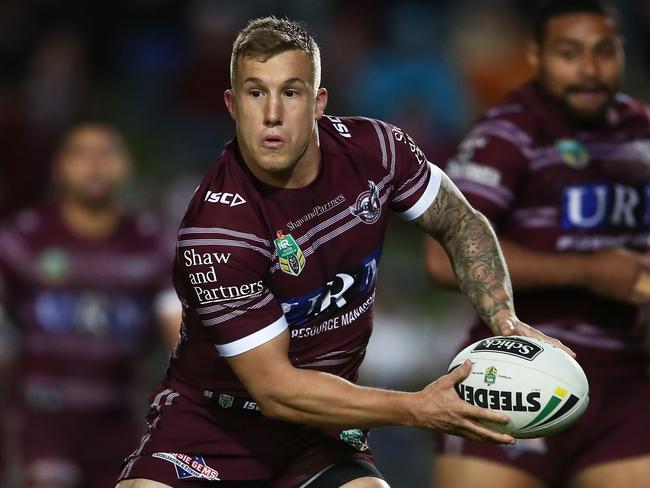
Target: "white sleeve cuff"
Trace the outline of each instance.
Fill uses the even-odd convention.
[[[158,317],[176,316],[180,316],[182,312],[182,307],[175,290],[176,289],[170,288],[159,293],[154,302],[154,308]]]
[[[277,336],[288,328],[288,324],[283,314],[278,320],[250,335],[229,343],[216,345],[220,355],[223,357],[230,357],[244,353],[269,341]]]
[[[401,218],[407,221],[411,221],[421,216],[426,211],[436,198],[439,190],[442,178],[442,171],[436,166],[431,163],[428,163],[430,176],[427,186],[418,201],[410,208],[403,212],[397,213]]]

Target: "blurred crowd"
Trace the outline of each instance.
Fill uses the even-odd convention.
[[[522,54],[527,33],[526,21],[533,2],[522,0],[395,2],[382,1],[218,0],[138,0],[107,2],[3,0],[0,4],[0,216],[46,196],[49,159],[58,131],[73,117],[91,112],[109,116],[124,130],[137,162],[137,177],[130,193],[132,201],[141,208],[155,206],[169,214],[171,227],[175,225],[180,207],[176,192],[186,190],[215,157],[222,144],[231,137],[232,127],[222,102],[223,91],[229,86],[228,71],[229,51],[236,31],[251,17],[272,14],[303,19],[316,34],[323,51],[323,84],[331,90],[329,114],[361,114],[382,118],[406,128],[434,162],[446,157],[461,132],[481,108],[494,102],[530,74]],[[628,87],[643,98],[650,65],[647,53],[650,42],[650,5],[642,0],[621,1],[629,56]]]
[[[192,191],[234,130],[223,102],[223,91],[229,87],[229,54],[235,34],[251,18],[271,14],[304,20],[315,34],[322,50],[323,84],[330,92],[329,114],[371,116],[389,121],[407,130],[433,162],[446,160],[463,132],[482,109],[494,103],[531,74],[523,56],[528,32],[527,21],[534,3],[527,0],[441,0],[394,2],[383,0],[190,0],[117,0],[110,2],[85,2],[74,0],[1,0],[0,9],[0,219],[49,198],[52,155],[62,130],[79,116],[100,115],[109,119],[124,132],[135,164],[134,177],[124,196],[133,208],[156,210],[170,230],[175,231]],[[425,279],[417,231],[395,221],[396,230],[389,237],[379,288],[377,331],[368,359],[367,380],[385,386],[406,388],[420,383],[421,377],[439,373],[469,317],[457,315],[457,299],[431,291]],[[650,5],[647,0],[619,0],[626,40],[627,60],[626,91],[646,101],[650,100]],[[387,371],[379,357],[382,344],[394,343],[398,334],[404,355]],[[385,447],[375,447],[381,466],[382,452],[391,453],[391,443],[404,442],[404,432],[387,434]],[[420,486],[423,466],[413,466],[414,486]],[[0,339],[0,353],[8,342]],[[437,329],[426,329],[434,321]]]

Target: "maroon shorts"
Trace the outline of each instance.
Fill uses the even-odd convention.
[[[77,412],[49,412],[41,410],[21,409],[12,408],[10,415],[12,420],[9,432],[9,446],[7,458],[18,468],[16,474],[27,484],[51,485],[73,487],[114,488],[120,464],[126,454],[131,450],[141,431],[130,412],[101,412],[97,413]]]
[[[650,454],[650,385],[647,380],[634,381],[590,382],[590,402],[586,411],[576,423],[565,431],[545,438],[529,439],[519,439],[515,446],[500,446],[468,440],[455,436],[443,435],[437,438],[437,454],[473,456],[509,465],[523,470],[549,484],[568,480],[585,468],[597,464]]]
[[[147,420],[148,430],[137,449],[124,462],[120,479],[144,478],[167,484],[175,488],[222,486],[219,481],[245,481],[271,488],[290,488],[333,465],[355,459],[374,462],[366,443],[366,433],[356,430],[344,431],[329,431],[267,419],[257,411],[244,409],[237,405],[226,408],[189,398],[164,383],[154,392]]]

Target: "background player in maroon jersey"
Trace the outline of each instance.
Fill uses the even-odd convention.
[[[180,308],[170,283],[172,242],[152,217],[131,215],[122,208],[120,193],[130,172],[129,158],[121,135],[113,126],[98,120],[88,119],[71,127],[63,136],[53,166],[57,197],[54,203],[40,208],[23,211],[0,226],[0,296],[5,309],[19,329],[21,350],[15,367],[10,426],[14,438],[8,456],[18,467],[21,487],[32,488],[114,487],[117,466],[141,430],[133,418],[138,362],[162,332],[172,344],[177,339]],[[163,331],[154,325],[160,320]]]
[[[518,313],[530,324],[564,341],[577,352],[591,384],[591,402],[585,415],[569,430],[550,438],[518,441],[517,446],[497,447],[444,437],[440,446],[435,487],[500,487],[535,488],[565,482],[579,488],[646,486],[650,475],[650,394],[647,374],[648,356],[643,347],[643,332],[646,325],[641,305],[650,301],[646,280],[650,267],[648,252],[650,161],[650,110],[643,104],[618,92],[623,69],[623,48],[615,13],[596,0],[573,1],[559,0],[541,5],[535,21],[535,40],[528,57],[537,71],[536,79],[513,93],[504,103],[485,112],[448,163],[447,171],[470,201],[490,219],[497,231],[512,277]],[[426,265],[434,282],[454,286],[454,276],[441,247],[429,241]],[[485,334],[477,323],[471,331],[471,342]]]
[[[469,373],[470,363],[413,394],[354,385],[371,331],[375,279],[389,208],[441,241],[452,255],[467,295],[494,333],[531,335],[550,339],[517,320],[512,307],[508,278],[494,234],[483,217],[472,209],[447,177],[428,161],[412,140],[398,128],[368,118],[323,116],[328,94],[320,85],[320,62],[317,44],[299,23],[271,18],[253,20],[234,41],[231,68],[232,88],[225,92],[225,103],[236,124],[237,139],[229,144],[196,190],[179,230],[173,280],[184,308],[181,336],[165,379],[154,394],[148,419],[149,429],[134,453],[125,462],[119,488],[168,486],[363,487],[387,487],[373,464],[364,429],[385,425],[409,425],[442,430],[496,443],[512,443],[512,437],[494,432],[475,421],[486,417],[505,422],[504,415],[461,402],[452,386]]]

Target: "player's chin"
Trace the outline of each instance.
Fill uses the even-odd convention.
[[[570,97],[567,101],[567,105],[575,120],[587,123],[596,123],[602,121],[611,102],[610,97],[604,95],[595,99],[588,100],[574,99]]]
[[[260,167],[269,173],[274,174],[281,175],[291,171],[292,166],[290,158],[280,154],[273,154],[269,155],[266,155],[258,160],[258,163]]]

